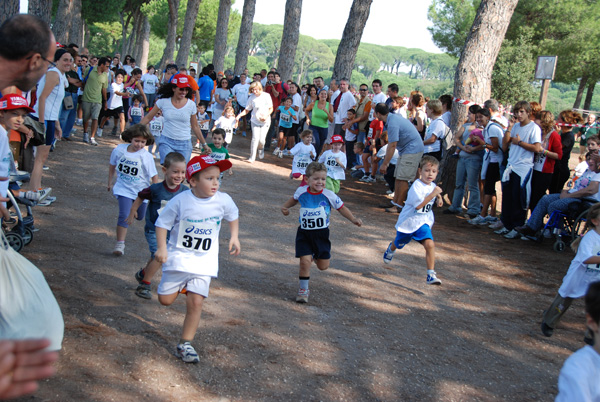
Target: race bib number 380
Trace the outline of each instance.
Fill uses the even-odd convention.
[[[328,219],[324,207],[320,207],[318,208],[300,208],[300,228],[306,230],[310,230],[323,229],[328,227]]]
[[[179,223],[179,229],[177,243],[177,247],[199,253],[206,253],[210,251],[212,247],[215,247],[217,240],[217,223],[205,222],[198,223],[185,220]]]

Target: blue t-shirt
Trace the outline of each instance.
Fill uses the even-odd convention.
[[[423,141],[419,133],[413,123],[400,115],[389,113],[387,116],[387,121],[386,125],[388,134],[388,143],[397,142],[396,147],[400,155],[407,154],[416,154],[424,151]]]
[[[169,189],[167,186],[165,181],[153,184],[138,193],[139,197],[145,200],[149,200],[149,204],[147,209],[145,230],[150,231],[155,231],[155,223],[159,215],[158,211],[166,205],[168,201],[181,192],[189,190],[188,186],[181,185],[174,189]]]
[[[210,77],[206,75],[205,75],[198,80],[199,91],[200,95],[200,100],[205,101],[210,101],[213,88],[214,88],[214,83]]]
[[[329,226],[330,215],[332,205],[337,211],[344,206],[343,202],[332,190],[324,189],[319,193],[315,194],[310,192],[309,186],[303,186],[298,188],[292,197],[300,203],[300,213],[299,220],[300,228],[308,230],[323,229]]]
[[[294,121],[293,116],[296,116],[296,112],[291,107],[287,110],[286,111],[284,106],[279,106],[280,115],[279,126],[285,128],[291,128]]]

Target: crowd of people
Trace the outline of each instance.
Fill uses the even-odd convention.
[[[217,72],[208,64],[197,75],[195,69],[168,63],[164,69],[148,66],[138,67],[131,56],[93,56],[75,44],[57,47],[51,32],[38,18],[17,15],[0,26],[2,43],[22,43],[19,51],[0,48],[0,126],[2,167],[13,164],[32,173],[29,184],[14,191],[44,207],[57,200],[42,183],[45,163],[58,141],[72,141],[82,126],[82,141],[95,146],[113,117],[112,134],[125,142],[114,149],[109,162],[108,188],[119,201],[114,256],[124,255],[127,228],[135,219],[146,220],[145,233],[151,255],[145,267],[136,273],[138,296],[150,299],[152,277],[163,269],[157,297],[163,305],[171,305],[181,292],[187,294],[187,311],[176,353],[185,362],[198,363],[199,357],[191,343],[198,328],[203,301],[208,295],[211,279],[218,274],[218,238],[222,220],[228,221],[231,232],[228,251],[235,256],[240,253],[238,210],[232,198],[218,190],[225,171],[233,174],[228,148],[235,136],[251,136],[248,164],[263,159],[272,146],[277,159],[292,156],[290,178],[301,180],[297,191],[280,209],[285,216],[295,204],[301,204],[295,256],[299,259],[299,285],[296,302],[308,303],[310,271],[313,261],[321,271],[328,269],[330,257],[329,224],[332,207],[357,226],[363,225],[337,196],[347,175],[368,185],[384,179],[390,200],[385,211],[398,214],[395,237],[383,254],[383,261],[390,264],[396,251],[415,239],[425,247],[428,285],[441,285],[434,268],[433,205],[443,206],[442,189],[437,186],[439,167],[449,151],[458,159],[454,195],[445,214],[463,214],[463,204],[471,225],[489,225],[508,239],[538,237],[545,215],[584,199],[600,202],[600,140],[594,114],[588,115],[587,125],[574,129],[584,121],[577,111],[563,110],[557,118],[534,102],[520,101],[507,111],[494,99],[469,107],[467,119],[455,134],[450,129],[453,99],[449,94],[431,100],[418,91],[399,97],[397,84],[389,84],[385,94],[380,79],[353,89],[346,77],[326,83],[321,76],[309,83],[283,82],[276,69],[235,76],[231,70]],[[598,298],[600,227],[600,204],[593,205],[588,216],[589,231],[574,246],[578,252],[551,307],[544,314],[542,333],[549,337],[574,298],[589,296],[586,342],[593,345],[595,355],[586,350],[588,361],[598,360]],[[48,366],[57,356],[39,353],[44,344],[9,343],[0,340],[0,357],[32,351],[38,354],[30,362],[36,374],[19,386],[31,392],[33,380],[52,374]],[[569,162],[577,134],[581,143],[580,162],[572,178]],[[32,150],[28,143],[35,135],[35,124],[24,124],[26,118],[41,124],[43,141]],[[578,387],[563,385],[562,394],[587,387],[598,394],[598,385],[579,379]],[[24,28],[37,30],[37,37],[12,41]],[[497,181],[501,182],[502,204],[497,217]],[[0,388],[0,397],[17,395],[18,389]],[[159,177],[154,158],[160,159],[163,181]],[[567,382],[575,367],[560,375]]]

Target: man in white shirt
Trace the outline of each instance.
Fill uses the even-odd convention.
[[[343,78],[339,82],[339,95],[332,97],[331,103],[333,107],[334,115],[334,121],[335,125],[334,130],[334,135],[344,135],[343,125],[347,119],[347,112],[356,105],[356,98],[348,91],[349,83],[347,79]]]
[[[372,87],[374,95],[373,94],[372,103],[373,107],[371,109],[369,116],[369,121],[375,120],[374,109],[375,109],[374,105],[381,103],[386,103],[387,99],[387,95],[382,92],[382,81],[378,79],[374,79],[372,83]]]

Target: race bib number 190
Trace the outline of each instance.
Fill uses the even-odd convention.
[[[200,223],[185,221],[181,221],[179,224],[179,229],[177,243],[177,247],[199,253],[208,253],[216,240],[217,242],[217,224],[204,222]]]

